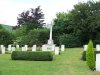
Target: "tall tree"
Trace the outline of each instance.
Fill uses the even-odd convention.
[[[35,28],[42,28],[44,24],[44,15],[42,11],[42,8],[41,10],[39,5],[38,7],[34,9],[32,7],[31,9],[21,13],[21,15],[20,13],[18,18],[17,16],[18,24],[19,28],[20,26],[24,26],[28,28],[29,30]]]
[[[85,45],[86,41],[87,43],[89,39],[94,39],[98,32],[100,32],[100,1],[98,2],[90,1],[86,3],[80,3],[74,6],[74,8],[71,12],[73,15],[73,20],[72,20],[74,24],[73,26],[74,28],[74,32],[73,33],[80,36],[80,37],[82,41],[82,43],[83,41]]]
[[[64,12],[56,14],[57,19],[56,17],[54,20],[54,28],[57,29],[58,29],[58,33],[61,34],[67,34],[72,32],[72,28],[71,30],[72,27],[70,27],[72,23],[71,20],[72,14],[71,13],[67,13]]]
[[[59,44],[59,38],[58,37],[62,35],[68,34],[72,34],[73,32],[73,28],[74,30],[72,23],[73,25],[72,20],[72,14],[71,13],[61,12],[56,14],[56,18],[54,20],[53,33],[53,39],[56,41],[54,41],[58,46]]]
[[[12,44],[13,42],[13,37],[12,33],[8,32],[3,26],[3,24],[0,24],[0,44],[2,44],[6,46],[9,44]]]

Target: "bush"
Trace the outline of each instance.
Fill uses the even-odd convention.
[[[38,46],[43,46],[41,45],[46,44],[49,37],[49,30],[47,29],[33,29],[35,30],[31,30],[28,34],[29,44],[30,46],[34,46],[32,45],[35,44]]]
[[[86,61],[86,51],[83,51],[81,59],[84,61]]]
[[[1,55],[1,51],[0,49],[0,53]]]
[[[85,61],[86,61],[86,51],[83,51],[82,56],[82,60]],[[100,51],[94,51],[94,56],[96,60],[96,54],[100,53]]]
[[[71,48],[74,47],[80,47],[81,45],[81,44],[78,37],[73,35],[67,34],[63,34],[65,35],[61,35],[59,38],[59,41],[60,45],[63,44],[67,47]]]
[[[91,70],[94,70],[95,68],[95,61],[94,52],[92,40],[90,40],[88,44],[88,47],[86,53],[86,58],[87,64]]]
[[[37,52],[23,51],[13,51],[11,56],[12,60],[27,60],[40,61],[52,61],[53,59],[53,54],[50,52]]]
[[[29,40],[27,35],[25,35],[23,36],[17,37],[16,43],[20,45],[21,47],[25,45],[26,44],[30,45],[28,44],[29,42]]]
[[[5,54],[11,54],[11,51],[6,51]]]
[[[82,58],[80,58],[84,61],[86,61],[86,51],[83,51],[82,56]],[[96,60],[96,54],[100,53],[100,51],[94,51],[94,56]]]
[[[21,46],[26,45],[24,44],[28,44],[30,47],[34,45],[35,43],[37,46],[41,46],[42,44],[46,44],[49,37],[49,30],[47,29],[36,29],[32,30],[28,33],[26,35],[24,34],[20,36],[18,36],[16,40],[18,41],[16,41],[18,45],[19,44]],[[23,32],[22,31],[22,33],[23,33]]]

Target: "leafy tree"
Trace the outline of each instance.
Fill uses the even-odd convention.
[[[26,28],[27,27],[22,27],[18,28],[14,31],[15,37],[18,37],[23,36],[28,34],[28,32]]]
[[[72,16],[73,15],[69,13],[65,13],[64,12],[60,13],[57,13],[56,16],[57,18],[54,19],[53,32],[53,37],[54,41],[57,45],[61,44],[59,43],[59,39],[60,35],[67,34],[71,34],[73,32],[73,28],[71,27],[72,25],[70,24],[72,24],[70,19]]]
[[[74,6],[74,8],[71,12],[73,15],[72,22],[74,23],[73,26],[74,28],[73,33],[76,35],[80,36],[81,40],[82,43],[83,41],[83,44],[87,43],[89,39],[94,39],[97,34],[97,32],[100,32],[100,1],[98,2],[88,1],[90,2],[84,3],[80,3]]]
[[[35,29],[31,31],[30,31],[28,35],[29,40],[30,39],[29,44],[31,47],[34,43],[35,44],[39,46],[43,46],[41,45],[46,44],[49,37],[49,30],[47,29]]]
[[[71,20],[72,14],[70,13],[65,13],[64,12],[56,14],[57,19],[56,17],[54,20],[54,29],[58,30],[58,34],[67,34],[72,33],[72,29],[73,31],[72,27],[70,27],[72,23]]]
[[[13,38],[12,34],[11,34],[8,32],[2,29],[0,29],[0,44],[2,44],[6,46],[9,44],[12,44],[13,42]]]
[[[12,44],[13,42],[13,34],[8,32],[2,25],[4,24],[0,24],[0,44],[2,44],[6,46],[9,44]]]
[[[41,10],[39,5],[38,7],[34,9],[32,7],[31,9],[21,13],[21,15],[20,13],[18,19],[17,17],[18,22],[18,26],[21,27],[21,26],[25,26],[28,30],[36,28],[42,28],[42,27],[44,24],[44,15],[42,11],[42,8]]]
[[[1,29],[5,30],[4,29],[2,26],[2,24],[0,24],[0,29]]]

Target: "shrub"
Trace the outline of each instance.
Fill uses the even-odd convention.
[[[86,58],[87,64],[91,70],[94,70],[95,68],[95,61],[94,52],[92,40],[90,40],[88,44],[88,47],[86,53]]]
[[[18,35],[18,36],[16,40],[18,40],[16,42],[21,46],[22,46],[26,44],[30,45],[28,46],[33,46],[33,44],[37,44],[35,45],[40,46],[43,44],[47,43],[47,41],[49,37],[49,30],[47,29],[33,29],[35,30],[30,30],[26,35],[24,32],[20,31],[21,32],[17,34],[21,34],[22,33],[24,34],[20,36]]]
[[[59,41],[60,45],[63,44],[67,47],[71,48],[72,47],[80,47],[81,45],[79,38],[76,36],[68,34],[63,34],[65,35],[61,35],[59,38]]]
[[[27,60],[40,61],[52,61],[53,59],[53,54],[50,52],[38,52],[24,51],[13,51],[11,56],[12,60]]]
[[[11,51],[6,51],[5,54],[11,54]]]
[[[1,51],[0,49],[0,53],[1,55]]]
[[[36,46],[41,46],[46,43],[47,43],[47,41],[49,37],[49,30],[47,29],[33,29],[35,30],[31,30],[28,34],[29,44],[31,46],[34,44],[38,45]]]
[[[81,60],[82,59],[84,61],[86,61],[86,51],[83,51],[82,56]]]
[[[82,56],[82,58],[80,58],[84,61],[86,61],[86,51],[83,51]],[[94,51],[94,56],[96,60],[96,54],[100,53],[100,51]]]

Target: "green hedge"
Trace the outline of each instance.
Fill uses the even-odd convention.
[[[81,45],[79,38],[76,36],[68,34],[64,34],[59,37],[59,41],[60,45],[63,44],[68,48],[78,47],[82,46]]]
[[[82,59],[84,61],[86,61],[86,51],[83,51],[82,56],[81,60]],[[96,54],[100,53],[100,51],[94,51],[95,57],[96,57]],[[95,58],[95,59],[96,59],[97,58]]]
[[[1,51],[0,49],[0,53],[1,55]]]
[[[27,51],[13,51],[11,55],[12,60],[27,60],[40,61],[52,61],[53,59],[53,54],[50,52],[35,52],[29,51],[31,52]]]

